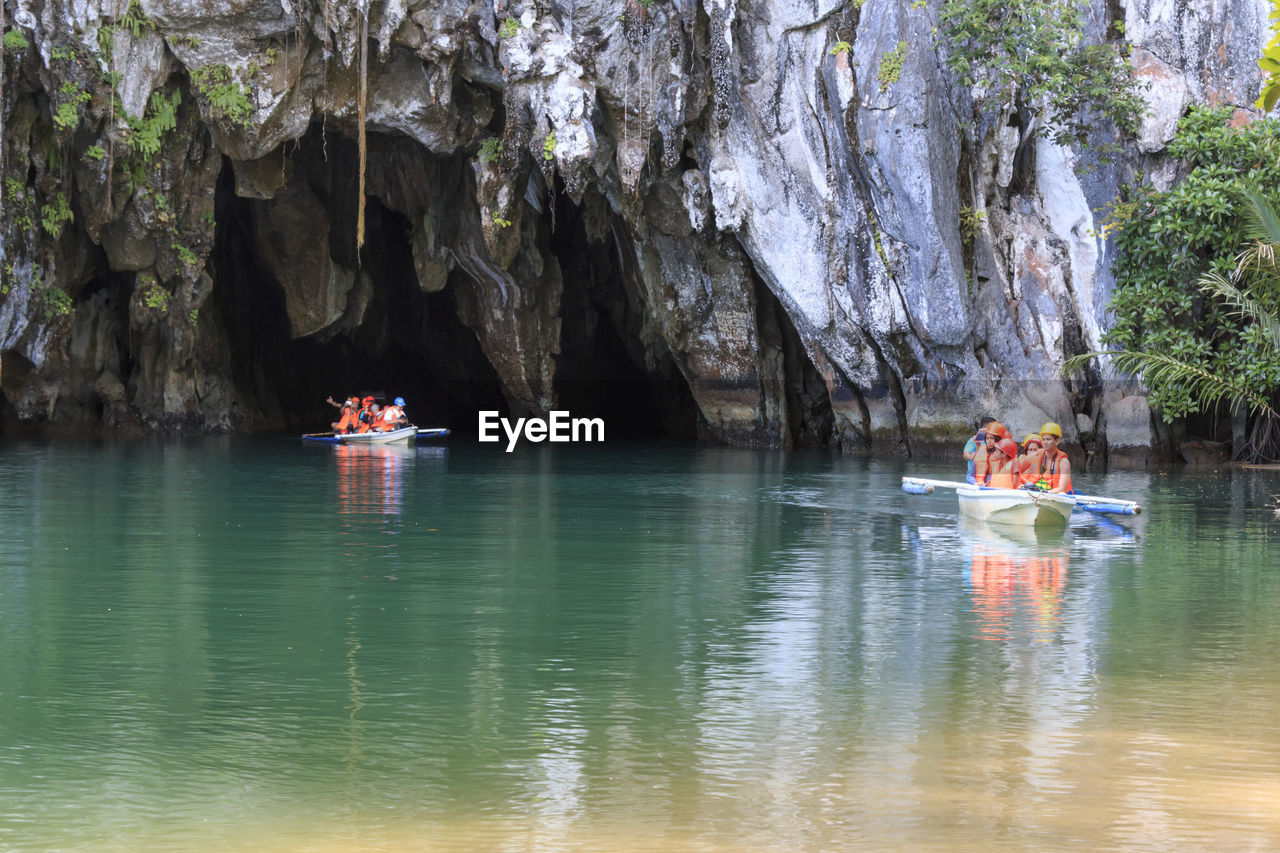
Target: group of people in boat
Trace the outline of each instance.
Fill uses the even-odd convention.
[[[1057,423],[1047,421],[1038,432],[1031,433],[1019,444],[1004,424],[992,418],[983,418],[975,435],[965,444],[964,457],[967,462],[967,483],[1010,489],[1024,488],[1057,493],[1073,493],[1069,458],[1059,447],[1063,432]]]
[[[351,396],[341,403],[329,397],[326,402],[340,409],[340,419],[330,425],[333,431],[342,434],[374,432],[386,432],[405,427],[409,423],[404,410],[405,400],[401,397],[396,397],[393,403],[382,407],[372,395],[363,397]]]

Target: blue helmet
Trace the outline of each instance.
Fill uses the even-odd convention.
[[[401,397],[396,397],[393,403],[397,406],[405,406],[405,400]]]

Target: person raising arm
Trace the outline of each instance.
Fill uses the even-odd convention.
[[[966,482],[974,483],[974,461],[979,449],[985,445],[986,427],[994,419],[984,416],[978,419],[978,429],[975,435],[969,438],[963,447],[963,457],[967,462]]]

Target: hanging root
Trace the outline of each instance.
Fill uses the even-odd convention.
[[[366,124],[367,92],[367,33],[368,11],[366,6],[362,13],[360,51],[360,85],[358,103],[358,125],[359,171],[357,209],[357,226],[356,245],[358,253],[364,244],[365,206],[365,188],[367,157]]]

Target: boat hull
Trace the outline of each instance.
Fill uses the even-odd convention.
[[[1020,526],[1062,526],[1067,524],[1075,505],[1071,499],[1061,495],[1025,490],[992,489],[973,486],[956,488],[960,511],[965,515],[978,520],[996,523]]]
[[[344,435],[339,437],[343,443],[352,444],[388,444],[408,442],[417,437],[417,426],[407,426],[399,429],[382,432],[372,430],[368,432]]]
[[[407,426],[399,429],[383,432],[371,431],[364,433],[340,434],[326,433],[322,434],[304,435],[303,440],[331,443],[358,445],[374,445],[400,443],[406,443],[416,438],[418,431],[417,426]]]

